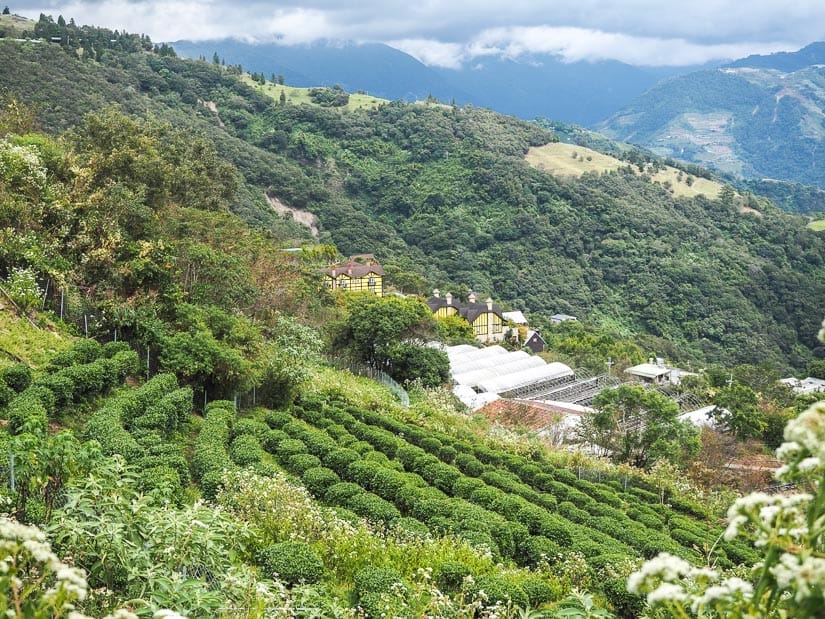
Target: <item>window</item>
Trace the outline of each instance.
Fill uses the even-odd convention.
[[[368,286],[371,287],[375,287],[376,285],[376,280],[374,277],[370,277],[368,280]]]
[[[340,288],[345,289],[348,287],[348,283],[347,280],[342,280],[340,283]]]

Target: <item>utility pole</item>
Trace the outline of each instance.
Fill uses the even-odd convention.
[[[616,363],[612,361],[612,357],[608,357],[608,359],[606,363],[607,367],[607,373],[609,377],[611,374],[611,370],[613,365]]]

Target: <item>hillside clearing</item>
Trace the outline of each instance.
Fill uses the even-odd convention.
[[[532,166],[558,176],[568,176],[579,177],[588,172],[600,173],[614,171],[629,164],[614,157],[581,146],[559,142],[530,148],[525,160]],[[663,184],[669,183],[673,194],[678,197],[692,197],[703,195],[712,199],[718,197],[722,187],[720,183],[701,178],[695,178],[690,186],[684,181],[688,176],[674,167],[666,167],[651,176],[651,182]],[[683,180],[678,180],[681,174]]]
[[[0,368],[12,365],[19,361],[23,361],[35,367],[42,366],[52,355],[72,345],[72,338],[55,330],[50,326],[43,329],[37,329],[25,319],[17,316],[16,312],[12,311],[0,299]]]
[[[312,101],[309,94],[311,88],[304,88],[275,84],[268,82],[263,85],[252,80],[249,75],[245,75],[242,80],[276,101],[280,101],[281,93],[284,92],[287,104],[298,105],[306,104],[320,107],[320,105]],[[384,103],[388,103],[387,100],[364,94],[357,93],[350,94],[348,104],[340,107],[349,111],[361,109],[373,109]]]
[[[807,227],[812,230],[819,232],[820,231],[825,231],[825,219],[820,220],[814,220],[808,223]]]

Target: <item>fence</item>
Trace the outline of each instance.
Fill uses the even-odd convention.
[[[332,366],[338,369],[347,370],[355,375],[367,377],[383,384],[388,388],[404,407],[409,407],[409,396],[405,389],[385,372],[377,368],[339,357],[329,357],[327,360]]]

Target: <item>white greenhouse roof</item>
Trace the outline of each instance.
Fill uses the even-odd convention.
[[[468,345],[468,349],[463,349],[455,352],[451,352],[453,347],[447,348],[447,353],[450,360],[459,359],[466,361],[472,359],[478,359],[490,356],[501,355],[505,354],[508,352],[504,347],[497,345],[481,348],[475,348]]]
[[[520,374],[526,370],[537,367],[545,366],[547,364],[539,357],[529,356],[514,360],[506,363],[498,364],[485,368],[453,375],[453,378],[457,383],[476,387],[482,382],[499,377],[507,376],[511,374]]]
[[[475,392],[471,387],[463,385],[455,385],[453,388],[454,395],[466,406],[474,412],[493,401],[500,399],[499,395],[492,393],[484,393],[480,394]]]
[[[498,365],[508,364],[515,361],[532,357],[527,352],[521,351],[515,351],[504,355],[495,355],[479,358],[481,359],[470,359],[466,360],[462,357],[451,360],[450,367],[454,377],[459,374],[482,369]]]
[[[506,392],[517,388],[548,381],[553,379],[574,376],[574,372],[564,364],[556,362],[531,368],[518,372],[480,382],[477,387],[480,391],[498,393]]]
[[[504,319],[512,322],[517,324],[525,325],[529,323],[524,315],[521,311],[513,311],[509,312],[503,312],[502,315]]]

